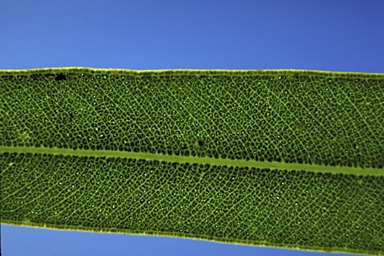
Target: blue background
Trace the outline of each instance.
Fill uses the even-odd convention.
[[[316,1],[258,1],[222,0],[126,1],[110,0],[106,1],[64,0],[2,0],[0,4],[0,69],[11,69],[74,66],[138,69],[308,69],[342,71],[384,72],[384,0],[359,1],[320,0]],[[224,244],[193,240],[158,237],[102,234],[49,230],[1,225],[1,249],[4,256],[15,255],[192,255],[326,255],[319,253]]]

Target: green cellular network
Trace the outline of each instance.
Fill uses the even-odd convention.
[[[109,69],[72,68],[54,68],[30,70],[0,70],[0,155],[1,185],[0,214],[2,223],[60,229],[174,236],[243,244],[322,251],[375,254],[384,254],[384,74],[288,70],[239,71],[213,70],[180,70],[140,71]]]

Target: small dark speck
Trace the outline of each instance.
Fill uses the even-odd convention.
[[[66,80],[66,76],[62,74],[58,74],[55,78],[56,81]]]
[[[203,140],[198,140],[198,143],[199,147],[203,147],[205,143],[204,142]]]
[[[72,122],[74,118],[74,116],[72,112],[69,113],[70,118],[70,122]]]

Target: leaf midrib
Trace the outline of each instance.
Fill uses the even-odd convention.
[[[132,152],[112,150],[100,150],[70,149],[60,148],[54,147],[50,148],[44,147],[26,147],[0,146],[0,154],[6,153],[31,154],[36,154],[59,155],[66,156],[89,157],[121,158],[132,159],[144,159],[150,161],[159,161],[196,164],[205,164],[217,166],[231,166],[279,170],[303,170],[313,172],[340,174],[367,175],[378,176],[384,176],[384,169],[351,167],[347,166],[331,166],[312,164],[289,163],[281,162],[274,162],[238,159],[228,159],[205,157],[191,156],[169,155],[140,152]]]

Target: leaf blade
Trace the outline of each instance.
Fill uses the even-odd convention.
[[[175,71],[145,72],[81,69],[48,69],[22,72],[3,71],[1,88],[8,101],[2,114],[6,120],[0,148],[4,189],[1,210],[2,222],[63,228],[193,237],[228,242],[319,250],[335,250],[351,252],[381,252],[383,227],[380,215],[383,192],[382,119],[383,106],[380,99],[384,92],[383,75],[301,71]],[[115,152],[148,153],[152,158],[126,156],[117,158],[107,154]],[[259,167],[269,162],[278,164],[278,170]],[[62,156],[65,148],[76,151],[80,155]],[[307,170],[311,164],[321,164],[317,168],[326,168],[316,172]],[[302,169],[288,168],[291,163],[298,164]],[[245,166],[241,166],[235,159],[244,160]],[[165,160],[160,158],[164,154],[173,156]],[[26,153],[14,152],[26,148]],[[179,160],[185,156],[187,164]],[[36,152],[47,148],[47,153]],[[34,191],[27,191],[29,185]],[[103,150],[107,153],[98,155]]]

